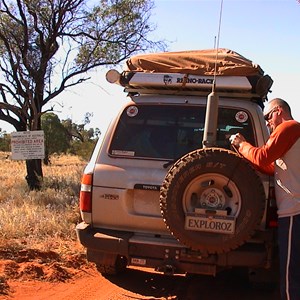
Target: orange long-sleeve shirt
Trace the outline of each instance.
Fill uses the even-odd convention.
[[[286,216],[298,214],[300,213],[300,123],[293,120],[289,120],[284,122],[278,126],[276,128],[270,136],[266,144],[261,147],[255,147],[247,142],[242,142],[240,145],[239,151],[244,157],[250,161],[262,172],[272,175],[274,174],[275,182],[275,190],[279,216]]]

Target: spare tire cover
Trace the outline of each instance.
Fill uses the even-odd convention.
[[[177,240],[188,247],[206,254],[227,252],[236,248],[249,239],[260,223],[263,215],[265,203],[265,193],[261,180],[250,163],[232,151],[218,148],[207,148],[196,150],[187,154],[178,160],[167,172],[160,191],[160,205],[163,218],[167,227]]]

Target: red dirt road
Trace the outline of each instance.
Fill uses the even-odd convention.
[[[188,276],[169,276],[146,269],[140,268],[128,268],[121,276],[102,276],[93,265],[88,263],[83,252],[61,256],[54,252],[44,252],[32,249],[19,251],[7,250],[2,249],[0,253],[0,300],[146,300],[221,300],[279,300],[278,289],[271,291],[253,290],[247,282],[247,274],[238,270],[225,271],[220,273],[216,277],[200,275]]]
[[[194,276],[190,277],[180,276],[165,276],[160,274],[139,269],[129,269],[120,277],[105,278],[91,266],[74,273],[72,277],[62,282],[48,282],[33,280],[22,281],[18,280],[8,280],[9,290],[7,295],[0,295],[0,300],[9,300],[13,299],[22,300],[125,300],[141,300],[145,299],[150,300],[172,300],[176,299],[181,300],[241,300],[279,300],[278,290],[270,292],[266,291],[253,290],[246,283],[246,279],[240,274],[232,271],[222,273],[216,278],[205,276]]]
[[[97,299],[113,299],[117,300],[126,299],[142,299],[137,295],[126,291],[112,284],[94,270],[94,269],[91,269],[80,272],[73,279],[63,283],[60,282],[56,283],[34,281],[22,282],[9,282],[11,288],[11,292],[9,296],[0,297],[0,299],[36,300],[80,300],[84,299],[88,300]]]

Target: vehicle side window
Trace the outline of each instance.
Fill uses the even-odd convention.
[[[138,105],[129,107],[123,111],[113,137],[109,150],[110,155],[146,158],[176,159],[191,151],[202,147],[204,124],[206,109],[204,106],[193,106],[165,105]],[[250,117],[247,112],[230,108],[221,108],[219,110],[217,136],[216,146],[230,149],[229,136],[237,132],[241,132],[251,143],[255,144],[252,122]]]

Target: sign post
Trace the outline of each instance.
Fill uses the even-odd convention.
[[[44,159],[45,155],[44,138],[44,132],[41,130],[37,131],[25,131],[15,132],[11,133],[11,142],[12,160],[23,160],[40,159]]]

